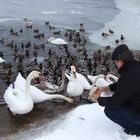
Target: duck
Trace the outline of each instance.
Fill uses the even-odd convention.
[[[114,31],[109,28],[109,32],[110,34],[114,34]]]
[[[30,85],[30,96],[32,99],[34,104],[35,103],[40,103],[48,100],[57,99],[62,99],[70,103],[73,103],[73,99],[70,98],[60,94],[48,94],[44,92],[38,88],[33,85]],[[22,85],[25,85],[25,80],[23,76],[19,73],[17,77],[15,83],[14,81],[14,85],[18,88],[19,88],[23,91],[25,90],[23,86],[22,87],[21,84],[18,82],[21,81],[22,83]]]
[[[28,76],[25,81],[25,83],[23,86],[22,84],[19,80],[19,84],[21,88],[22,86],[25,90],[24,91],[19,88],[15,87],[13,87],[12,83],[6,90],[4,94],[4,100],[7,105],[8,109],[9,108],[13,115],[20,114],[26,114],[30,112],[31,111],[32,111],[34,104],[33,105],[33,100],[30,95],[30,84],[32,79],[39,77],[40,72],[36,71],[32,71]]]
[[[86,90],[90,90],[91,88],[91,86],[87,79],[81,74],[77,72],[75,67],[76,66],[72,65],[70,67],[71,72],[78,81],[79,79],[79,82],[84,86],[82,87]]]
[[[125,38],[123,35],[121,35],[120,39],[122,42]]]
[[[42,90],[43,92],[51,94],[49,93],[57,93],[62,91],[63,90],[64,90],[65,76],[66,70],[63,70],[62,73],[62,78],[61,82],[62,80],[61,85],[57,85],[51,82],[45,81],[47,80],[40,81],[40,83],[33,85],[36,87]],[[44,76],[43,77],[44,79]]]

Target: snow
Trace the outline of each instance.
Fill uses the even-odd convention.
[[[128,135],[123,132],[123,128],[113,122],[106,117],[104,113],[104,108],[98,105],[98,103],[92,103],[94,104],[82,105],[76,108],[72,111],[67,114],[64,118],[60,125],[57,126],[54,131],[47,134],[48,135],[43,135],[39,137],[34,139],[35,140],[67,140],[94,140],[92,139],[99,140],[140,140],[140,137],[139,137]]]

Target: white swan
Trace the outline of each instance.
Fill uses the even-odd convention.
[[[89,96],[91,97],[93,93],[97,88],[97,87],[108,86],[108,85],[113,83],[114,82],[118,81],[118,77],[112,74],[107,74],[106,76],[101,74],[101,75],[94,76],[90,75],[88,75],[88,77],[92,82],[93,84],[91,90],[90,89]],[[101,92],[101,96],[104,97],[108,96],[112,96],[112,93],[108,92],[110,93]]]
[[[25,89],[24,92],[18,88],[15,87],[15,88],[12,87],[12,83],[5,92],[4,95],[4,99],[11,112],[15,115],[16,114],[25,114],[29,112],[33,109],[33,101],[30,95],[30,84],[32,79],[38,77],[39,77],[40,72],[36,71],[32,71],[28,76],[26,79],[25,83],[23,86],[21,83],[19,83],[21,87],[24,86]]]
[[[67,101],[71,103],[73,103],[73,99],[72,99],[60,94],[47,94],[42,91],[36,87],[32,85],[30,85],[30,96],[32,99],[34,103],[38,103],[43,102],[47,100],[56,99],[62,99]],[[25,80],[21,75],[20,73],[19,73],[16,80],[14,84],[16,85],[14,86],[22,90],[23,91],[25,90],[23,86],[22,87],[20,83],[19,85],[19,81],[21,81],[22,85],[25,85]]]
[[[68,73],[70,74],[65,74],[69,81],[67,85],[67,94],[71,97],[76,97],[82,95],[84,90],[84,86],[80,83],[78,79],[76,78],[75,77],[72,73]]]
[[[48,40],[48,42],[53,43],[51,44],[61,45],[65,45],[63,44],[67,45],[68,44],[65,40],[61,38],[57,38],[55,39],[54,37],[50,37]]]
[[[75,66],[71,65],[70,70],[71,68],[71,72],[78,81],[79,79],[79,82],[83,85],[84,89],[89,90],[91,89],[91,86],[86,78],[81,74],[77,72],[76,73],[76,69]]]

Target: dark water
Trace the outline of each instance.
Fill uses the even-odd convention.
[[[79,24],[81,22],[85,24],[87,30],[90,32],[97,30],[103,27],[105,22],[109,22],[108,21],[113,19],[115,15],[119,13],[118,9],[115,6],[115,4],[113,0],[66,0],[35,0],[37,1],[31,0],[19,0],[21,1],[15,0],[0,0],[0,10],[1,8],[0,17],[0,23],[1,21],[12,20],[23,20],[25,17],[29,19],[37,22],[38,21],[50,21],[50,23],[54,25],[59,27],[78,28]]]
[[[26,131],[39,127],[44,124],[46,124],[57,118],[61,116],[75,107],[75,105],[68,103],[64,101],[57,102],[47,101],[46,102],[35,105],[33,110],[29,113],[26,115],[19,115],[13,116],[6,106],[0,106],[0,126],[0,139],[4,139],[5,140],[9,136],[10,140],[16,138],[11,138],[13,137],[9,135],[15,135],[25,132],[23,131]],[[23,140],[23,137],[22,138]]]
[[[17,45],[18,43],[18,50],[21,42],[26,42],[30,41],[37,44],[45,43],[50,36],[53,34],[49,31],[47,26],[44,26],[44,21],[50,21],[51,25],[57,26],[59,29],[66,30],[62,27],[76,29],[78,28],[80,23],[84,23],[87,32],[87,36],[94,31],[99,29],[103,27],[104,23],[112,19],[119,11],[115,7],[115,3],[111,0],[77,0],[37,0],[39,1],[29,0],[20,1],[12,0],[0,0],[0,10],[1,8],[0,17],[0,38],[4,38],[8,44],[13,39]],[[7,139],[14,139],[15,140],[14,135],[12,138],[8,135],[14,134],[13,135],[19,134],[23,132],[32,128],[36,128],[44,124],[46,124],[57,118],[61,116],[75,107],[75,105],[65,102],[56,103],[56,102],[47,101],[47,102],[42,103],[35,105],[33,111],[26,115],[21,115],[13,116],[9,111],[6,105],[0,105],[0,139],[4,140]],[[23,22],[23,20],[25,17],[33,21],[33,27],[40,30],[41,32],[45,32],[45,40],[38,40],[34,39],[32,30],[27,30]],[[0,43],[0,51],[4,51],[4,58],[7,63],[12,63],[14,67],[13,51],[10,47],[6,47],[5,44]],[[88,42],[86,46],[87,50],[90,55],[94,52],[92,51],[100,46],[95,45]],[[24,33],[18,36],[11,36],[9,31],[13,27],[15,31],[19,31],[22,26]],[[45,50],[40,49],[38,52],[40,57],[47,57],[48,50],[49,48],[46,43]],[[0,78],[0,97],[3,97],[3,94],[7,86]],[[33,57],[31,54],[30,57],[25,59],[26,62],[30,62]],[[55,51],[59,51],[56,46],[52,45],[49,47],[53,47]],[[19,135],[15,138],[17,139],[21,139]],[[0,70],[2,69],[2,65],[0,65]],[[5,20],[7,22],[1,22]],[[16,65],[14,70],[16,71]]]

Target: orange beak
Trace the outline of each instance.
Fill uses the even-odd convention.
[[[46,78],[42,73],[39,77],[40,80],[42,81],[46,80]]]

